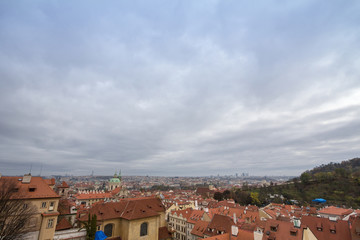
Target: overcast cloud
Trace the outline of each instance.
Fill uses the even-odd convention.
[[[58,174],[86,175],[93,170],[95,174],[111,174],[119,168],[126,175],[204,175],[248,172],[252,175],[297,175],[303,171],[331,161],[337,162],[360,156],[360,1],[315,1],[307,0],[279,1],[218,1],[212,0],[180,1],[158,0],[130,1],[19,1],[4,0],[0,2],[0,172],[4,175],[22,174],[28,172],[31,165],[33,174],[39,174],[41,167],[43,175]]]

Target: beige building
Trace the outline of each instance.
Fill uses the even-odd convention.
[[[80,214],[79,221],[87,221],[88,217],[88,214],[97,215],[97,230],[102,230],[110,239],[119,237],[123,240],[159,240],[159,229],[166,226],[165,217],[165,209],[159,198],[142,198],[136,199],[125,199],[118,202],[112,202],[95,204],[90,210]]]
[[[54,238],[55,227],[57,223],[57,218],[59,214],[57,210],[60,196],[54,192],[54,191],[44,179],[40,177],[33,177],[29,174],[22,177],[0,177],[0,188],[2,184],[7,184],[10,182],[14,183],[14,193],[11,198],[15,200],[18,199],[25,201],[23,207],[29,207],[34,206],[35,212],[30,218],[26,226],[28,233],[21,239],[29,239],[33,240],[37,239],[42,240],[50,240]]]

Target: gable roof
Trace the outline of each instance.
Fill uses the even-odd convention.
[[[217,233],[218,231],[227,233],[231,233],[231,226],[235,224],[234,223],[230,217],[217,214],[215,214],[204,233],[205,235],[212,236],[219,234]]]
[[[23,177],[12,177],[2,176],[0,179],[0,188],[1,188],[7,184],[14,184],[14,186],[17,190],[12,196],[13,199],[30,199],[53,198],[59,198],[61,197],[57,194],[55,192],[47,183],[42,177],[32,177],[32,175],[29,183],[23,183]]]
[[[336,221],[331,221],[327,218],[322,218],[310,216],[303,216],[301,222],[302,220],[302,224],[307,226],[316,237],[320,240],[350,240],[351,238],[350,229],[349,231],[348,223],[345,221],[340,220]],[[331,233],[331,229],[334,229],[335,227],[335,232]],[[320,229],[317,228],[321,228],[321,232]]]
[[[301,240],[302,238],[302,229],[300,228],[295,228],[293,223],[276,220],[272,219],[268,219],[265,224],[264,234],[263,236],[263,240],[270,239],[276,239],[297,240]],[[296,235],[292,235],[291,233],[292,232]]]
[[[319,214],[338,215],[336,216],[345,216],[352,213],[354,211],[351,209],[340,208],[333,206],[328,206],[330,207],[323,208],[323,209],[318,211]]]
[[[157,216],[160,214],[156,210],[160,209],[159,201],[155,199],[149,199],[131,200],[125,199],[119,202],[100,203],[93,206],[86,213],[96,214],[99,221],[104,220],[119,218],[130,220],[139,219],[149,217]],[[88,214],[84,214],[83,216],[78,219],[81,221],[86,221],[88,217]]]
[[[56,231],[70,229],[72,228],[72,226],[69,221],[65,218],[64,218],[63,219],[62,218],[56,226],[55,232]]]
[[[209,222],[204,221],[200,220],[196,222],[194,227],[191,232],[191,234],[201,237],[205,236],[204,235],[204,233],[209,223]]]

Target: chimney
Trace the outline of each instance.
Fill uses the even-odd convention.
[[[234,222],[236,225],[237,223],[236,213],[233,214]]]
[[[29,184],[31,181],[31,174],[29,173],[30,174],[25,174],[22,180],[22,183],[25,184]]]
[[[231,233],[233,236],[237,236],[238,234],[238,227],[234,225],[232,225],[231,228]]]
[[[2,176],[2,175],[0,172],[0,180]]]
[[[293,224],[294,222],[294,227],[296,228],[300,228],[301,224],[301,221],[298,219],[294,219]]]

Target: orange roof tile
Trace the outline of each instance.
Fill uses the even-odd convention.
[[[46,182],[44,178],[38,177],[31,177],[30,183],[22,183],[22,181],[23,177],[11,177],[3,176],[0,180],[0,189],[3,185],[4,184],[8,184],[8,182],[12,182],[17,190],[18,191],[13,194],[12,198],[17,199],[31,199],[52,198],[59,198],[61,197],[57,194],[55,192]]]
[[[209,222],[204,221],[200,220],[196,222],[194,227],[191,232],[191,234],[201,237],[205,236],[204,235],[204,233],[209,223]]]
[[[63,218],[63,220],[62,218],[56,226],[56,230],[55,228],[56,231],[70,229],[72,228],[72,226],[69,221],[65,218]]]
[[[352,209],[348,209],[340,208],[332,206],[328,206],[330,207],[324,208],[323,209],[318,211],[318,213],[323,214],[333,215],[344,216],[349,214],[353,212],[353,210]]]

